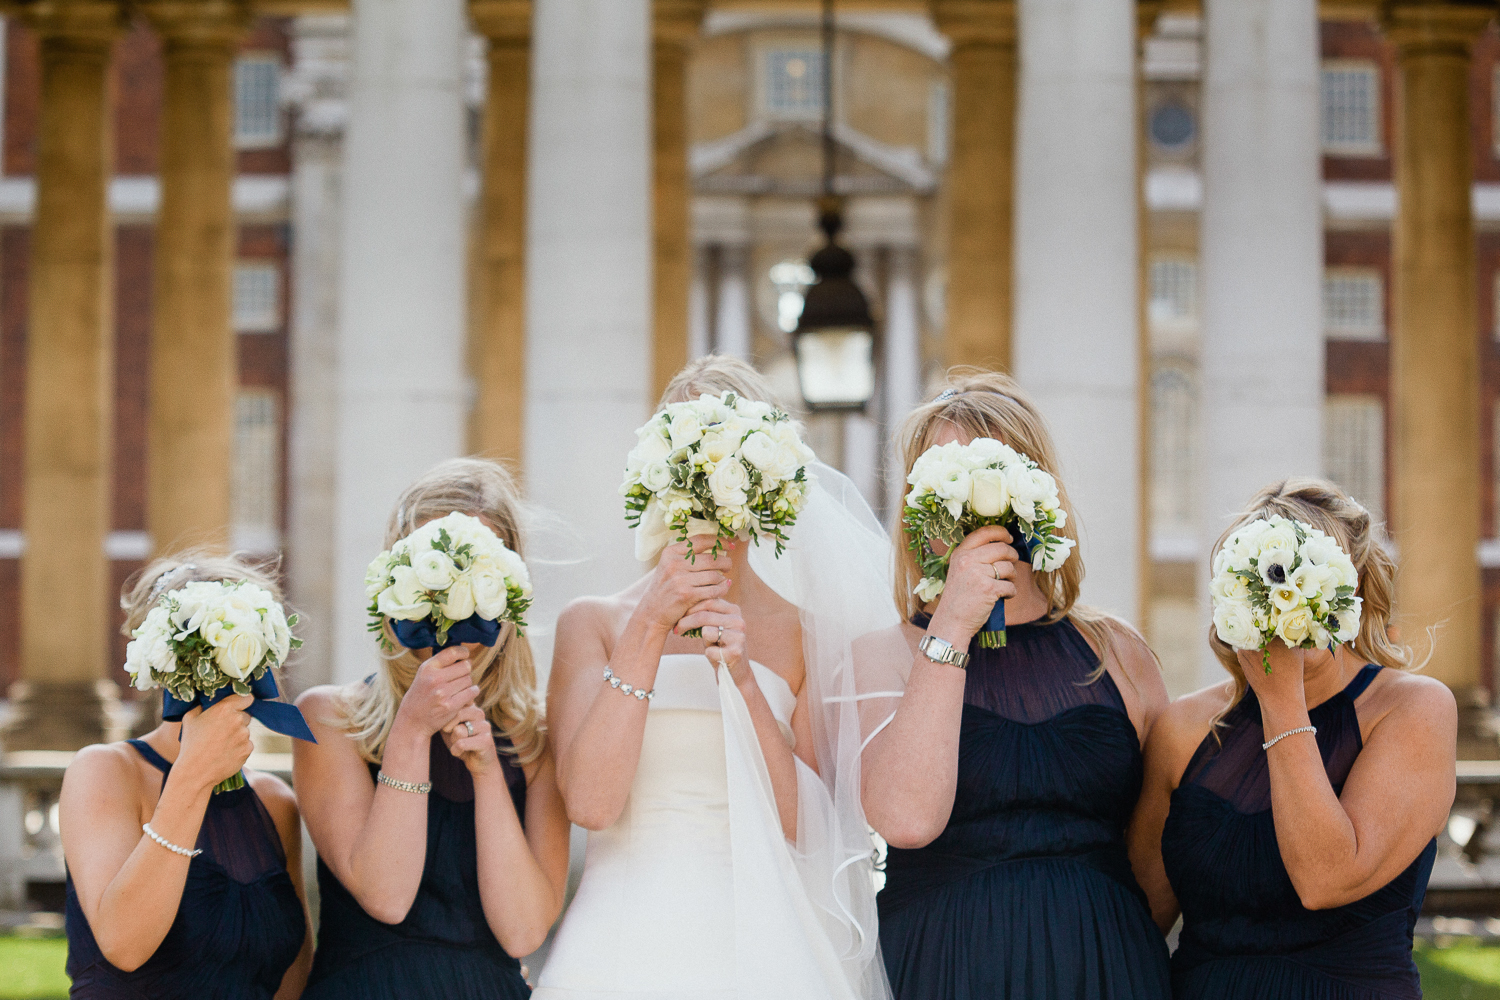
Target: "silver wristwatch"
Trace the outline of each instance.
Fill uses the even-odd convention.
[[[960,669],[966,669],[970,658],[968,653],[959,651],[952,644],[941,638],[931,635],[924,635],[919,642],[919,650],[930,660],[936,663],[952,665]]]

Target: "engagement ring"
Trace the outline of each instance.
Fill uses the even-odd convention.
[[[469,737],[475,736],[475,733],[472,724],[468,721],[464,721],[463,724]]]

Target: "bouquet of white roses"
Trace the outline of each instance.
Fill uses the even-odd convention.
[[[371,561],[365,578],[370,617],[369,630],[380,635],[383,647],[393,649],[383,631],[388,618],[399,641],[409,648],[440,649],[463,642],[479,642],[493,647],[504,622],[514,622],[519,634],[524,634],[524,615],[530,603],[532,590],[528,569],[520,557],[477,517],[455,512],[422,525]]]
[[[1290,648],[1327,648],[1353,640],[1359,635],[1362,599],[1355,595],[1359,578],[1350,558],[1332,537],[1305,523],[1274,515],[1245,524],[1230,535],[1214,558],[1210,588],[1214,624],[1218,637],[1235,650],[1262,651],[1265,673],[1272,673],[1267,646],[1278,637]]]
[[[942,593],[952,550],[972,531],[991,524],[1008,527],[1019,549],[1038,571],[1053,571],[1064,564],[1076,542],[1059,533],[1066,523],[1066,511],[1061,508],[1055,479],[1029,457],[992,438],[978,438],[965,445],[955,442],[931,447],[917,459],[908,478],[910,487],[903,512],[903,522],[909,545],[923,574],[914,592],[926,603]],[[1005,646],[1004,601],[997,602],[985,629],[977,636],[984,649]],[[947,546],[940,555],[933,550],[934,540]]]
[[[208,707],[232,693],[257,698],[246,712],[274,730],[315,743],[313,736],[296,706],[270,701],[279,695],[272,669],[282,664],[290,651],[302,645],[290,632],[298,617],[290,616],[267,590],[247,581],[195,581],[163,594],[134,633],[127,647],[125,667],[139,691],[164,688],[163,719],[177,722],[195,706]],[[238,773],[215,787],[215,793],[244,787],[243,775]]]
[[[653,561],[674,535],[679,542],[696,535],[714,535],[713,555],[718,555],[724,540],[747,536],[758,544],[761,537],[773,538],[779,557],[806,499],[807,466],[816,457],[799,437],[796,425],[786,413],[764,402],[745,399],[728,390],[718,397],[704,393],[699,399],[669,404],[637,431],[638,445],[629,453],[621,494],[625,497],[627,523],[637,528],[636,555],[643,561]]]

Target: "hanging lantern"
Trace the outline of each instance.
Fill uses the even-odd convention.
[[[875,326],[864,295],[853,280],[854,258],[836,241],[842,222],[838,199],[826,195],[819,203],[819,224],[826,237],[826,244],[814,254],[809,263],[817,280],[806,290],[803,308],[792,338],[800,387],[807,409],[817,412],[856,412],[864,410],[876,391]]]

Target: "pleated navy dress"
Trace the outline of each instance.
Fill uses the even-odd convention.
[[[971,645],[962,714],[955,802],[946,829],[926,848],[888,850],[885,887],[878,898],[882,949],[896,1000],[1055,1000],[1163,1000],[1170,995],[1167,949],[1128,863],[1125,833],[1143,782],[1143,761],[1139,739],[1114,681],[1107,674],[1090,681],[1100,661],[1077,629],[1067,622],[1011,625],[1006,648],[990,650]],[[923,615],[913,622],[924,629],[929,620]]]
[[[1252,691],[1228,715],[1216,738],[1211,732],[1197,750],[1172,797],[1162,839],[1163,863],[1183,911],[1183,925],[1173,963],[1174,995],[1179,998],[1325,1000],[1419,1000],[1422,994],[1412,954],[1412,934],[1436,855],[1435,840],[1394,880],[1359,901],[1316,912],[1303,907],[1280,856],[1272,814],[1269,774],[1259,704]],[[1381,668],[1368,664],[1343,691],[1308,712],[1333,791],[1340,792],[1363,745],[1354,703]]]
[[[67,881],[65,926],[68,942],[67,973],[72,981],[69,997],[107,1000],[270,1000],[299,953],[306,936],[306,916],[289,874],[279,832],[254,790],[247,784],[240,789],[211,795],[195,846],[204,853],[192,858],[175,920],[155,953],[134,972],[123,972],[105,960],[80,905],[70,874]],[[172,766],[144,741],[131,739],[130,745],[163,774],[163,786]]]
[[[478,879],[474,792],[471,776],[462,761],[451,754],[438,733],[431,741],[425,863],[418,893],[404,921],[395,925],[383,923],[366,913],[320,858],[318,864],[321,913],[313,970],[302,1000],[409,1000],[414,997],[439,997],[443,1000],[513,1000],[530,996],[518,959],[506,953],[490,929],[482,908]],[[500,764],[518,816],[525,819],[525,775],[506,751],[510,745],[497,737]],[[380,768],[371,764],[372,779]]]

